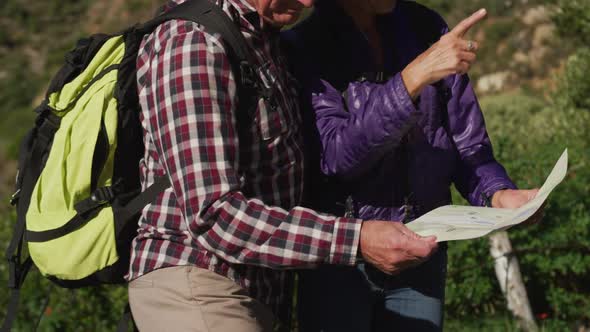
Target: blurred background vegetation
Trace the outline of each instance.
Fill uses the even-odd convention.
[[[590,0],[421,0],[420,2],[440,12],[452,27],[462,18],[481,7],[488,8],[489,18],[470,34],[484,45],[470,74],[479,96],[497,156],[521,188],[539,187],[564,148],[569,148],[570,162],[568,177],[550,198],[544,221],[539,226],[511,228],[509,235],[518,258],[533,310],[539,325],[546,331],[578,331],[590,324]],[[6,203],[12,191],[18,142],[34,119],[32,110],[41,100],[50,78],[63,60],[63,56],[79,37],[98,32],[115,32],[121,28],[149,18],[162,2],[158,0],[3,0],[0,4],[0,149],[0,198]],[[446,306],[446,331],[516,331],[518,327],[508,311],[494,272],[487,239],[450,242]],[[17,330],[32,331],[38,323],[40,331],[113,331],[126,301],[126,293],[123,287],[105,287],[72,291],[56,288],[33,271],[25,284]],[[15,216],[7,203],[0,205],[0,247],[5,248],[11,235]],[[0,260],[0,320],[8,300],[6,263]],[[456,203],[465,203],[457,195]]]

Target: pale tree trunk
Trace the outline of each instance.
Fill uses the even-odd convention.
[[[512,252],[512,246],[506,232],[502,231],[489,236],[490,244],[490,252],[495,262],[495,270],[500,286],[508,304],[508,308],[518,320],[521,327],[526,331],[539,331],[533,316],[526,290],[522,278],[517,258]]]

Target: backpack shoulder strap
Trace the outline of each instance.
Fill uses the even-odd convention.
[[[220,34],[222,39],[228,47],[229,56],[233,60],[232,63],[239,71],[240,77],[240,84],[252,84],[254,77],[250,66],[255,63],[253,55],[244,37],[234,21],[217,5],[209,0],[189,0],[174,7],[165,13],[143,24],[139,30],[145,33],[151,32],[159,25],[167,21],[175,19],[180,19],[190,21],[202,25],[208,32]]]
[[[254,105],[253,100],[264,94],[262,84],[258,84],[259,79],[256,75],[253,65],[255,63],[253,54],[244,37],[234,21],[217,5],[209,0],[189,0],[176,6],[139,27],[139,32],[148,33],[152,31],[159,25],[169,20],[180,19],[193,22],[202,25],[208,32],[220,34],[222,39],[227,45],[230,58],[236,79],[237,89],[240,102],[237,111],[238,124],[247,123],[250,118],[250,108]],[[156,179],[155,183],[129,202],[121,213],[126,215],[119,220],[125,221],[143,209],[146,205],[150,203],[162,192],[171,185],[167,176],[163,176]]]
[[[175,6],[168,11],[143,24],[142,28],[146,31],[151,31],[161,24],[169,20],[180,19],[190,21],[204,26],[209,32],[221,34],[223,40],[230,45],[230,47],[236,54],[241,59],[247,60],[250,56],[245,39],[233,21],[219,6],[209,0],[187,0],[187,1]]]

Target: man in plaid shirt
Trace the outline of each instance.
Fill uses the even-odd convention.
[[[360,256],[389,274],[418,263],[432,254],[436,247],[435,238],[419,238],[400,223],[361,220],[330,216],[297,206],[302,197],[303,165],[301,122],[294,85],[278,48],[278,27],[294,22],[303,8],[312,6],[313,0],[217,0],[218,4],[239,27],[256,57],[254,64],[266,85],[275,89],[272,105],[260,100],[253,120],[248,123],[236,123],[237,98],[235,81],[226,51],[218,35],[209,33],[193,22],[174,20],[162,24],[143,40],[138,57],[137,76],[146,151],[140,166],[144,190],[160,176],[168,176],[172,185],[141,213],[138,235],[133,243],[129,281],[129,299],[135,320],[141,330],[162,331],[271,331],[274,319],[287,317],[291,295],[291,274],[284,269],[312,267],[319,264],[354,265]],[[175,0],[167,4],[168,8],[186,0]]]

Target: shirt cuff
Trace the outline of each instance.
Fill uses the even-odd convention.
[[[328,263],[338,265],[347,265],[352,266],[356,264],[357,254],[359,247],[360,235],[362,223],[362,219],[342,218],[336,218],[330,251],[329,259]]]

